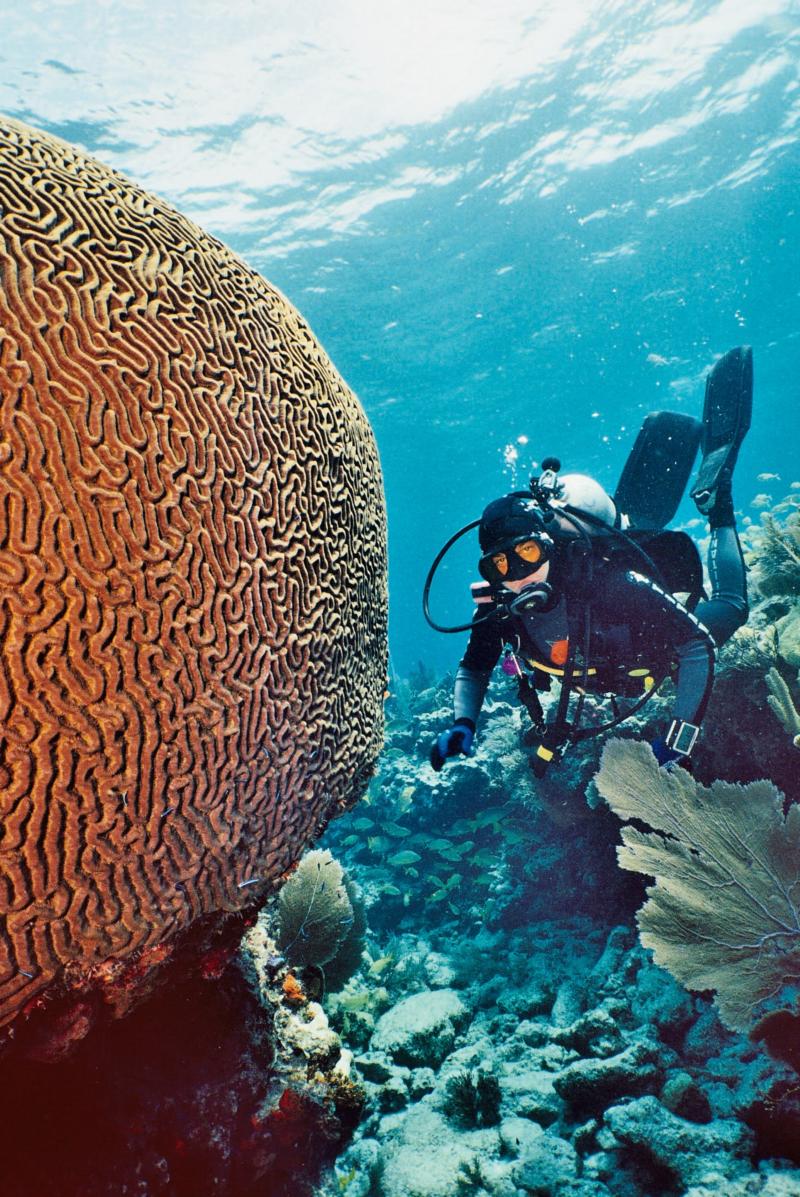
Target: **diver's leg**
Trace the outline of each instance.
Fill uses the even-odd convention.
[[[751,423],[753,383],[752,350],[742,345],[730,351],[717,362],[707,378],[701,439],[703,458],[691,493],[700,512],[706,515],[711,533],[708,567],[711,584],[711,597],[696,607],[696,614],[709,630],[718,646],[722,645],[748,617],[746,571],[736,529],[732,497],[732,477],[740,446]]]
[[[748,612],[746,570],[735,524],[730,484],[717,495],[715,505],[708,514],[711,537],[708,559],[708,568],[711,585],[711,598],[699,603],[695,611],[696,617],[709,629],[718,648],[746,621]]]
[[[702,424],[701,441],[702,460],[691,493],[700,511],[711,519],[712,512],[730,493],[731,481],[740,446],[750,426],[752,411],[753,381],[752,349],[742,346],[729,351],[715,365],[707,377]]]

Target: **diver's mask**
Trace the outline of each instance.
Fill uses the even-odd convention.
[[[529,535],[521,535],[495,545],[479,559],[479,570],[483,578],[494,587],[501,586],[510,581],[520,581],[551,558],[555,544],[551,537],[545,533],[537,532],[535,536]],[[521,594],[525,593],[531,588],[525,587]]]

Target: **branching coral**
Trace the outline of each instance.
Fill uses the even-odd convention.
[[[652,831],[624,825],[618,856],[621,867],[656,878],[638,918],[642,944],[653,951],[655,960],[690,990],[715,990],[720,1017],[732,1029],[745,1030],[752,1024],[758,1005],[790,984],[800,993],[800,806],[793,806],[784,819],[782,794],[767,780],[743,785],[717,781],[709,788],[698,785],[687,772],[660,770],[648,746],[640,742],[614,740],[606,745],[596,782],[599,791],[619,818],[644,822]]]
[[[773,667],[767,673],[766,682],[769,693],[767,697],[768,704],[784,727],[792,738],[794,746],[800,748],[800,715],[793,699],[787,683],[778,670]]]

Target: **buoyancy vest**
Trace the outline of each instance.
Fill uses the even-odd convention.
[[[537,689],[549,689],[552,676],[563,680],[569,652],[570,627],[567,603],[591,604],[592,594],[585,588],[586,558],[567,545],[556,565],[560,578],[560,596],[548,610],[519,614],[502,619],[502,636],[519,664]],[[597,585],[602,585],[603,570],[633,570],[650,578],[669,594],[681,596],[690,611],[702,593],[702,567],[697,549],[691,537],[679,531],[629,531],[633,545],[614,535],[592,537],[592,569]],[[588,662],[583,657],[585,646],[578,644],[569,682],[574,689],[634,697],[652,688],[656,679],[669,671],[671,661],[656,651],[645,661],[631,652],[622,621],[620,628],[592,634]],[[497,601],[485,583],[472,586],[475,603],[484,608]]]

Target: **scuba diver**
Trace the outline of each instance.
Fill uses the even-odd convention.
[[[524,739],[534,774],[540,777],[569,745],[613,728],[640,708],[668,675],[676,682],[670,723],[651,744],[660,766],[691,768],[690,760],[713,684],[715,652],[747,618],[746,572],[735,524],[731,482],[739,447],[750,425],[752,402],[752,351],[740,346],[719,359],[707,378],[702,422],[678,413],[660,412],[646,417],[612,499],[593,479],[577,473],[559,476],[560,462],[548,457],[527,491],[514,491],[489,503],[482,515],[453,536],[436,557],[427,578],[422,604],[428,621],[439,631],[471,631],[468,646],[455,676],[453,724],[436,737],[429,756],[437,772],[450,757],[471,754],[477,722],[492,672],[501,656],[503,672],[517,679],[519,696],[533,722]],[[429,591],[438,564],[455,541],[477,526],[482,580],[471,587],[476,610],[470,623],[451,628],[438,625],[429,614]],[[708,565],[710,596],[703,595],[701,562],[694,542],[684,533],[663,530],[676,513],[700,445],[703,459],[690,494],[711,529]],[[610,703],[611,720],[582,727],[588,693]],[[546,723],[539,693],[550,689],[553,678],[561,683],[554,717]],[[623,711],[618,700],[632,700]]]

